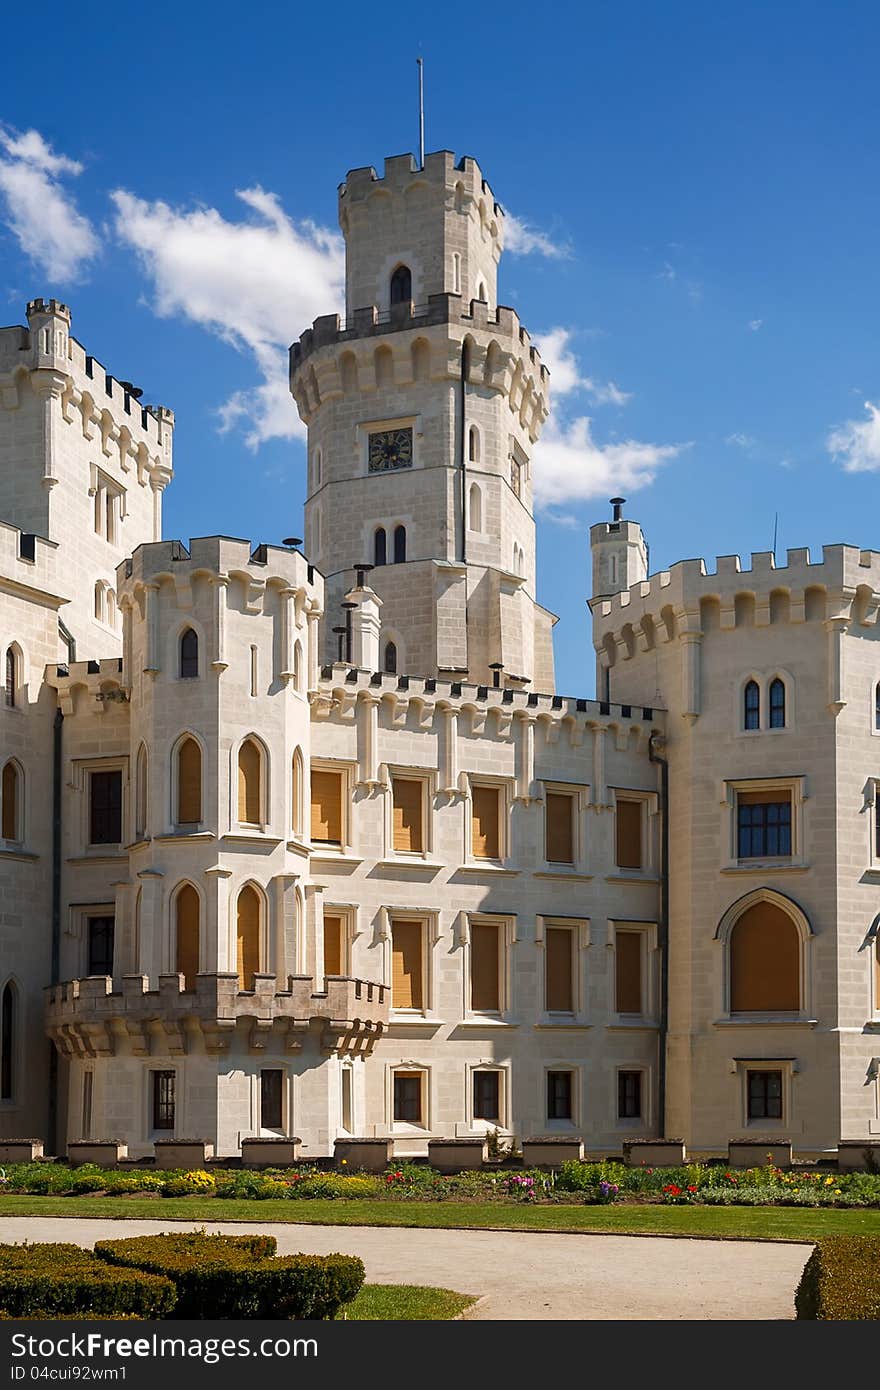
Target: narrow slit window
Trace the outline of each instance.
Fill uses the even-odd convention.
[[[786,694],[784,682],[778,677],[771,682],[769,690],[769,726],[774,729],[786,727]]]
[[[617,930],[615,934],[615,1003],[616,1011],[621,1014],[639,1015],[643,1013],[642,964],[642,932],[630,930]]]
[[[323,920],[324,964],[324,974],[330,976],[341,976],[343,972],[343,924],[341,916],[337,914],[325,914]]]
[[[262,1128],[281,1130],[283,1126],[283,1082],[284,1074],[282,1069],[261,1069],[260,1078],[260,1119]]]
[[[760,726],[760,690],[756,681],[750,680],[746,685],[744,691],[744,728],[748,731],[758,730]]]

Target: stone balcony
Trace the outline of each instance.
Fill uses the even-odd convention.
[[[110,1057],[121,1051],[140,1056],[185,1055],[199,1038],[202,1050],[222,1055],[236,1042],[236,1049],[259,1055],[276,1038],[286,1052],[299,1051],[310,1034],[325,1053],[368,1054],[387,1027],[391,992],[385,985],[343,977],[327,977],[325,991],[315,991],[311,976],[288,976],[287,989],[279,990],[275,975],[255,975],[253,991],[241,991],[236,974],[198,974],[195,991],[185,991],[183,975],[159,975],[157,989],[150,989],[148,977],[138,974],[124,976],[118,989],[110,976],[94,976],[52,985],[46,990],[45,1029],[61,1054],[73,1057]]]

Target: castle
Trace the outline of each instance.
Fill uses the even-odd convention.
[[[172,473],[173,414],[114,377],[72,337],[70,310],[54,300],[30,302],[25,326],[0,331],[0,1138],[39,1136],[58,1154],[74,1141],[115,1137],[140,1158],[161,1139],[196,1135],[227,1156],[255,1137],[300,1136],[304,1156],[327,1156],[341,1137],[392,1137],[396,1155],[425,1155],[430,1138],[581,1136],[590,1152],[618,1153],[626,1140],[675,1134],[697,1153],[725,1152],[729,1140],[787,1138],[803,1156],[833,1155],[840,1141],[880,1137],[880,645],[880,553],[828,546],[818,564],[797,550],[778,569],[771,554],[681,563],[649,577],[644,536],[620,511],[590,529],[597,701],[555,693],[551,614],[536,601],[531,458],[549,408],[548,373],[515,313],[496,301],[505,219],[475,161],[442,152],[350,172],[338,193],[346,253],[346,313],[317,320],[290,349],[290,389],[309,436],[305,539],[254,545],[232,537],[162,540],[161,502]]]

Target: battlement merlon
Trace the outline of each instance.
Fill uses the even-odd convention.
[[[630,630],[637,636],[648,628],[671,635],[675,627],[698,631],[701,602],[712,599],[720,604],[722,629],[735,626],[736,599],[742,596],[754,599],[756,625],[770,622],[771,598],[777,594],[789,597],[791,621],[802,621],[809,591],[823,595],[826,616],[861,623],[876,613],[880,598],[880,552],[842,544],[823,545],[821,561],[812,562],[808,547],[787,550],[786,565],[777,566],[772,552],[752,552],[749,567],[743,568],[739,555],[718,556],[712,571],[701,558],[682,560],[619,593],[590,600],[596,650]]]
[[[42,606],[60,608],[70,600],[70,594],[62,591],[58,544],[41,536],[25,532],[0,520],[0,592],[17,593],[36,599]]]
[[[388,314],[380,314],[375,306],[357,311],[345,324],[338,314],[319,317],[290,348],[290,387],[303,421],[308,425],[322,401],[343,396],[341,359],[344,353],[353,353],[366,385],[373,370],[376,339],[393,348],[395,381],[404,385],[412,381],[411,348],[415,339],[424,338],[431,344],[431,378],[460,378],[461,343],[471,338],[469,381],[511,396],[511,408],[531,413],[530,434],[534,441],[549,413],[550,374],[514,309],[501,306],[495,312],[483,301],[473,300],[467,310],[457,294],[443,293],[430,296],[427,306],[398,305]]]
[[[470,156],[462,156],[457,163],[453,151],[441,150],[427,154],[423,169],[411,153],[385,158],[383,175],[379,176],[373,165],[350,170],[338,189],[340,224],[344,229],[343,214],[345,207],[378,193],[404,191],[417,182],[428,183],[442,187],[452,193],[459,189],[467,203],[479,206],[481,200],[496,221],[499,237],[503,228],[504,210],[496,200],[476,160]]]
[[[319,615],[323,610],[324,578],[300,552],[287,547],[262,544],[254,545],[246,540],[223,536],[191,538],[188,547],[178,540],[144,543],[117,567],[117,584],[120,603],[140,587],[160,584],[165,580],[180,583],[202,574],[222,582],[238,576],[246,581],[251,595],[257,595],[270,586],[295,591],[307,605],[309,612]]]
[[[35,298],[27,303],[27,324],[0,328],[0,387],[17,393],[23,371],[28,373],[34,388],[60,396],[66,420],[71,421],[75,410],[81,413],[84,432],[91,439],[93,431],[100,434],[104,453],[109,456],[111,444],[118,446],[121,438],[129,453],[143,452],[156,466],[171,472],[174,412],[162,405],[141,405],[126,383],[115,379],[70,332],[71,312],[68,306],[55,299]],[[157,475],[157,484],[165,485]]]

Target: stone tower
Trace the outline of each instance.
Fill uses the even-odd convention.
[[[431,677],[443,674],[487,685],[500,664],[502,684],[543,692],[554,691],[551,630],[555,618],[537,603],[535,593],[535,536],[530,459],[548,410],[548,374],[513,310],[497,306],[497,269],[503,242],[503,214],[475,161],[442,151],[429,155],[421,169],[409,154],[388,159],[381,178],[372,167],[351,171],[339,191],[339,219],[346,243],[346,318],[323,316],[291,348],[291,388],[301,417],[308,427],[306,550],[327,581],[322,653],[329,663],[341,654],[357,665],[353,647],[332,629],[346,626],[345,604],[359,563],[374,566],[367,580],[380,621],[379,660],[382,669]]]
[[[627,590],[635,584],[646,579],[648,572],[648,549],[640,523],[622,519],[622,509],[626,499],[617,497],[611,499],[613,514],[612,521],[596,523],[590,529],[590,540],[592,559],[592,598],[604,597]]]

